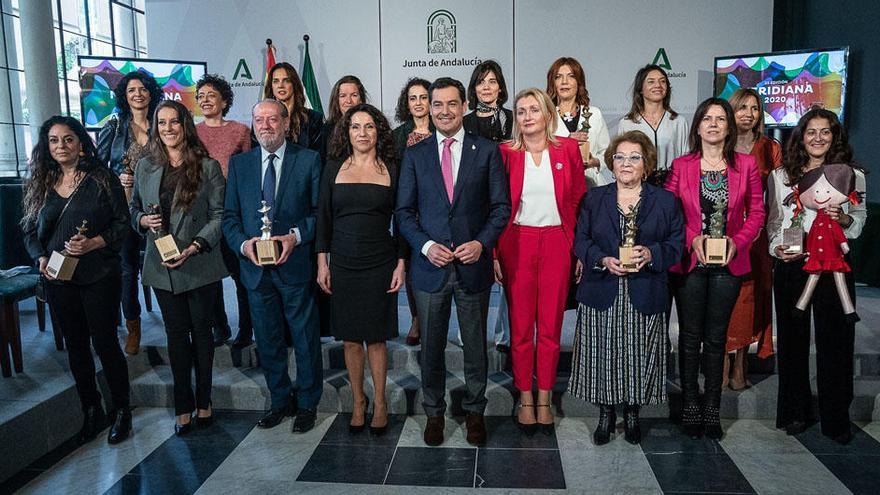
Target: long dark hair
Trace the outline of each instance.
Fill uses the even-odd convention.
[[[183,172],[178,186],[176,207],[188,212],[199,191],[202,177],[202,160],[210,155],[199,138],[190,111],[178,101],[166,100],[159,104],[154,115],[151,127],[151,135],[148,147],[154,166],[165,167],[171,166],[166,146],[162,141],[158,129],[158,112],[165,108],[170,108],[175,111],[183,129],[183,144],[182,155],[183,161],[180,166]]]
[[[846,130],[841,124],[835,113],[820,107],[813,107],[802,116],[797,125],[793,130],[787,142],[782,165],[788,178],[787,186],[792,186],[798,183],[803,174],[804,167],[809,164],[810,158],[803,145],[804,134],[807,126],[811,120],[818,118],[825,119],[829,122],[832,135],[831,145],[824,158],[824,164],[833,163],[851,163],[853,159],[853,151],[848,142],[848,136]],[[863,171],[862,167],[855,167]]]
[[[293,105],[289,116],[290,120],[290,125],[288,133],[288,137],[291,141],[296,142],[301,129],[308,119],[308,110],[305,105],[305,95],[303,85],[296,69],[290,64],[286,62],[280,62],[272,66],[269,71],[269,79],[264,88],[264,99],[276,99],[274,95],[271,82],[272,76],[277,69],[283,69],[287,74],[292,84],[292,91]]]
[[[577,105],[588,108],[590,105],[590,99],[585,80],[585,73],[580,63],[575,59],[571,57],[559,57],[549,68],[547,74],[547,85],[546,92],[550,97],[554,104],[559,105],[558,97],[555,86],[555,76],[559,69],[564,65],[568,65],[571,69],[578,86],[575,100]]]
[[[54,125],[63,125],[69,128],[79,139],[81,146],[81,152],[76,168],[84,176],[94,171],[107,171],[98,159],[95,145],[85,128],[77,119],[70,117],[57,115],[50,118],[41,125],[37,144],[33,148],[29,164],[30,178],[24,183],[23,214],[21,225],[35,221],[45,202],[48,193],[63,176],[63,172],[60,165],[51,155],[49,148],[49,132]],[[104,175],[96,174],[98,182],[105,187],[109,186]]]
[[[395,113],[395,119],[401,123],[407,122],[413,118],[408,107],[408,93],[411,88],[416,85],[421,86],[430,94],[429,89],[431,85],[430,81],[420,78],[415,77],[409,79],[399,95]]]
[[[340,159],[350,156],[353,152],[349,134],[349,129],[353,115],[359,112],[365,112],[372,118],[376,126],[377,134],[376,150],[377,154],[377,159],[384,163],[388,171],[395,171],[399,161],[398,151],[394,143],[390,125],[382,112],[370,104],[363,103],[350,108],[335,127],[328,149],[329,157],[335,159]]]
[[[678,115],[671,107],[672,88],[667,74],[665,70],[656,64],[648,64],[638,70],[635,76],[632,88],[632,102],[631,107],[625,118],[633,122],[637,122],[641,117],[641,115],[644,110],[644,96],[642,93],[642,87],[649,73],[653,71],[659,71],[667,82],[667,91],[662,103],[664,109],[670,116],[670,120],[674,120]]]
[[[329,106],[329,115],[326,121],[335,122],[343,115],[338,102],[340,89],[342,84],[354,84],[357,88],[360,95],[361,103],[368,103],[369,96],[360,79],[353,75],[345,75],[336,82],[332,89]]]
[[[737,129],[735,123],[733,111],[727,100],[715,97],[711,97],[700,103],[696,109],[689,133],[689,137],[690,153],[700,153],[702,156],[702,140],[699,134],[699,125],[711,106],[715,105],[721,107],[725,113],[728,124],[727,129],[728,131],[724,141],[723,150],[723,156],[729,167],[736,169],[735,156],[736,156],[735,147],[737,140]]]
[[[161,88],[153,76],[142,70],[137,70],[127,74],[121,79],[113,90],[116,101],[116,106],[119,110],[120,117],[128,117],[131,113],[131,109],[127,99],[127,86],[132,80],[136,80],[140,81],[149,93],[150,97],[147,115],[148,120],[152,116],[158,104],[163,98],[163,93]]]
[[[500,107],[508,100],[508,89],[500,66],[495,60],[487,60],[476,66],[472,73],[467,90],[468,106],[470,110],[475,110],[477,105],[478,99],[476,92],[476,87],[490,72],[494,74],[499,87],[499,93],[497,98],[496,105]]]

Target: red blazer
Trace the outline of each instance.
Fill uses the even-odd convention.
[[[557,209],[561,219],[564,232],[570,249],[573,243],[579,205],[586,191],[586,183],[583,172],[583,165],[577,141],[567,137],[556,137],[558,144],[548,146],[550,164],[552,168]],[[502,233],[498,244],[499,250],[503,250],[504,240],[518,213],[523,187],[526,150],[512,150],[509,143],[502,143],[500,147],[503,162],[509,178],[511,205],[511,215],[506,228]]]
[[[728,200],[726,232],[736,246],[736,253],[728,265],[731,274],[738,276],[745,275],[751,271],[749,249],[764,224],[765,214],[761,177],[754,156],[736,153],[736,167],[728,167]],[[670,271],[677,273],[688,273],[696,266],[697,260],[692,247],[693,239],[702,233],[702,217],[700,205],[700,153],[692,153],[675,159],[672,164],[672,171],[665,184],[665,188],[673,193],[681,202],[685,220],[685,252],[681,263],[673,266]]]

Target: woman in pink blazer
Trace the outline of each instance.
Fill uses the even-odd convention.
[[[680,199],[685,219],[685,252],[681,263],[670,270],[680,275],[674,291],[679,322],[679,353],[680,375],[683,398],[682,425],[686,434],[697,438],[705,432],[707,437],[718,439],[723,435],[719,412],[723,363],[728,325],[741,285],[740,277],[750,272],[749,248],[764,224],[765,215],[761,177],[753,157],[735,152],[736,128],[732,109],[725,99],[709,98],[701,103],[696,110],[690,132],[691,153],[673,160],[672,172],[664,187]],[[709,236],[713,213],[722,217],[723,236],[727,241],[727,264],[708,264],[706,257],[706,240]],[[701,361],[701,347],[705,381],[702,409],[699,403],[699,385],[697,379]]]
[[[572,250],[578,205],[586,190],[581,157],[576,140],[554,136],[556,125],[554,106],[548,95],[540,89],[531,88],[519,92],[514,103],[515,117],[512,140],[501,145],[500,149],[510,181],[511,217],[498,242],[495,270],[497,282],[504,285],[508,303],[511,332],[511,353],[515,386],[520,392],[520,404],[517,414],[517,422],[525,433],[532,434],[540,424],[542,433],[552,435],[554,420],[550,407],[551,393],[556,377],[565,302],[571,281]],[[538,402],[533,399],[532,391],[534,370],[537,370]],[[580,262],[576,262],[576,277],[580,274]]]

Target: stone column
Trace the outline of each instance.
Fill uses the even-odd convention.
[[[23,57],[23,65],[25,73],[26,95],[26,103],[28,111],[28,120],[34,144],[38,139],[39,126],[50,117],[61,113],[61,107],[55,47],[51,0],[27,0],[19,3]]]

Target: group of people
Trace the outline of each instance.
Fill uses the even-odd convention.
[[[510,355],[518,400],[513,419],[525,435],[554,433],[552,394],[556,381],[564,310],[578,308],[569,394],[599,406],[595,444],[606,444],[617,429],[617,406],[622,406],[625,440],[640,442],[639,407],[667,401],[668,324],[674,299],[679,323],[678,356],[682,396],[681,427],[688,436],[721,439],[720,400],[723,387],[747,388],[744,353],[756,341],[762,358],[773,353],[770,293],[775,292],[779,373],[778,427],[797,435],[814,420],[809,370],[810,318],[797,317],[793,309],[806,282],[805,253],[790,254],[781,234],[797,214],[807,230],[817,214],[786,200],[804,172],[838,162],[854,168],[856,191],[865,191],[864,170],[854,162],[845,131],[833,113],[816,107],[802,117],[782,154],[780,144],[764,136],[762,98],[750,88],[700,102],[690,125],[671,108],[671,87],[665,70],[653,64],[637,70],[630,109],[612,139],[600,109],[592,105],[581,64],[566,56],[550,65],[545,89],[528,88],[515,95],[510,106],[502,68],[492,60],[476,66],[467,88],[454,78],[410,79],[401,92],[395,114],[397,128],[372,104],[359,78],[345,75],[333,87],[328,118],[306,107],[302,81],[289,63],[272,66],[263,99],[252,107],[252,127],[223,119],[235,99],[229,83],[210,74],[197,83],[197,99],[205,120],[197,125],[181,103],[161,100],[157,82],[145,72],[128,73],[115,88],[119,112],[98,135],[97,147],[77,120],[55,116],[42,125],[25,188],[23,227],[27,248],[45,278],[47,298],[68,345],[70,364],[84,412],[80,441],[92,440],[106,422],[89,341],[101,360],[111,393],[109,442],[123,441],[131,431],[127,366],[116,336],[121,301],[128,334],[124,352],[137,353],[140,335],[137,275],[155,292],[166,328],[178,436],[213,423],[211,395],[214,346],[230,337],[223,307],[221,280],[230,274],[235,282],[241,324],[233,345],[246,346],[255,338],[272,405],[257,426],[270,429],[292,415],[294,433],[313,428],[322,391],[321,326],[342,342],[353,395],[349,432],[383,435],[389,422],[386,399],[387,341],[398,337],[397,293],[405,285],[413,320],[405,343],[420,346],[422,403],[427,417],[423,441],[434,446],[444,442],[447,383],[445,351],[453,300],[456,307],[463,349],[467,442],[485,445],[488,309],[493,283],[504,288],[493,343]],[[852,399],[854,323],[841,306],[833,280],[821,278],[812,297],[822,432],[843,444],[851,440],[848,411]],[[863,202],[824,209],[850,240],[859,237],[867,216]],[[45,268],[54,250],[80,259],[71,280],[56,280]],[[721,263],[711,262],[707,249],[709,236],[726,241]],[[296,358],[296,386],[288,375],[288,345]],[[373,381],[372,413],[364,381],[366,362]],[[267,239],[274,248],[268,263],[256,248]],[[170,255],[157,247],[170,236],[178,250]],[[854,293],[852,272],[844,279]]]

